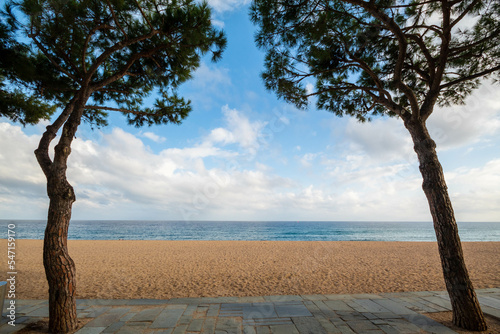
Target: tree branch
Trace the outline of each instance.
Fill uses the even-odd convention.
[[[439,88],[440,90],[445,89],[462,82],[478,78],[484,76],[485,76],[494,72],[500,70],[500,65],[498,65],[494,67],[489,69],[475,74],[460,78],[442,85]]]
[[[395,66],[394,73],[394,80],[397,86],[406,96],[409,100],[413,116],[418,118],[420,110],[417,98],[412,90],[402,81],[402,72],[407,52],[407,44],[406,37],[401,28],[397,25],[395,21],[377,8],[372,1],[368,2],[361,0],[345,0],[343,1],[363,8],[371,14],[375,18],[383,22],[387,27],[396,37],[399,43],[399,50],[398,59]]]
[[[54,123],[48,126],[47,127],[40,140],[39,144],[37,148],[34,152],[38,162],[44,174],[48,177],[50,173],[52,165],[52,161],[49,155],[49,150],[50,144],[55,137],[56,137],[57,133],[61,127],[66,121],[72,112],[75,104],[76,98],[74,97],[66,106],[62,113],[58,117],[54,122]]]
[[[83,49],[82,58],[82,64],[83,72],[86,73],[87,73],[86,64],[85,60],[87,51],[88,43],[89,43],[92,36],[98,31],[102,29],[114,29],[113,27],[106,24],[104,25],[100,25],[93,28],[88,35],[85,41]]]
[[[461,21],[467,14],[467,13],[471,11],[474,6],[475,6],[482,1],[480,0],[475,0],[452,22],[451,22],[450,26],[453,27]]]
[[[140,36],[130,40],[127,39],[119,42],[107,49],[97,58],[95,62],[88,71],[87,80],[90,81],[91,77],[97,70],[102,63],[113,53],[133,44],[146,40],[152,37],[158,33],[158,31],[152,31],[145,35]],[[102,88],[98,86],[97,89]]]
[[[114,111],[126,113],[143,116],[150,116],[153,114],[145,112],[133,110],[122,108],[117,108],[102,106],[91,105],[87,105],[86,104],[85,109],[97,110],[101,110]]]
[[[36,38],[37,37],[33,34],[28,34],[28,37],[31,38],[36,45],[42,52],[58,70],[62,73],[66,75],[70,78],[76,82],[78,82],[78,79],[73,75],[69,72],[67,71],[54,60],[52,56]]]
[[[92,85],[94,90],[97,90],[121,78],[127,74],[129,69],[137,60],[141,58],[150,56],[156,52],[164,48],[165,46],[155,48],[136,54],[132,55],[129,60],[122,69],[109,77],[102,80]]]
[[[128,36],[125,31],[121,26],[116,16],[112,6],[109,0],[106,0],[106,4],[107,3],[111,13],[114,21],[117,26],[122,33],[125,37],[125,40],[129,39],[128,38]]]

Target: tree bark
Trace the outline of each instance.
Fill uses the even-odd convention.
[[[67,245],[67,238],[71,212],[72,204],[75,200],[73,189],[65,179],[63,181],[55,179],[48,182],[48,189],[50,201],[47,224],[45,232],[43,255],[43,261],[47,280],[49,287],[49,330],[53,333],[66,333],[77,328],[76,301],[76,271],[74,262],[69,255]]]
[[[443,272],[444,278],[451,303],[453,312],[453,323],[458,326],[469,330],[480,331],[487,329],[485,320],[466,267],[453,209],[448,193],[443,171],[435,149],[436,145],[430,136],[423,121],[410,119],[404,123],[410,133],[414,143],[414,149],[417,154],[423,179],[423,189],[428,201],[434,225]]]

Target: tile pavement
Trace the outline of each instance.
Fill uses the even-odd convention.
[[[95,299],[77,301],[78,318],[92,318],[77,334],[122,334],[133,333],[178,334],[182,333],[243,334],[303,334],[358,333],[362,334],[423,333],[456,333],[422,314],[450,310],[449,298],[444,291],[422,291],[414,292],[344,295],[318,295],[243,297],[197,298],[181,298],[166,300],[103,300]],[[0,333],[14,333],[28,324],[48,316],[48,305],[46,300],[16,300],[16,327],[9,325],[5,313],[0,322]],[[484,312],[500,319],[500,288],[476,290]]]

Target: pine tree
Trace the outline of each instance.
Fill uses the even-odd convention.
[[[43,260],[49,287],[49,330],[54,333],[63,333],[73,330],[77,326],[75,265],[68,253],[67,237],[73,203],[76,199],[74,189],[67,180],[66,173],[73,139],[82,120],[101,125],[107,124],[106,117],[108,112],[122,113],[127,118],[129,123],[138,126],[169,123],[178,124],[187,116],[191,109],[190,104],[176,93],[178,86],[190,78],[191,74],[199,65],[201,56],[210,53],[214,61],[220,58],[226,42],[223,32],[213,27],[210,20],[211,12],[207,4],[188,0],[22,0],[18,3],[7,2],[7,12],[19,14],[11,14],[9,19],[31,43],[30,57],[41,59],[37,72],[45,72],[58,80],[43,80],[33,88],[41,96],[56,103],[58,111],[44,133],[35,152],[36,158],[47,179],[47,191],[50,202],[44,240]],[[153,94],[159,97],[152,107],[145,107],[143,100]],[[49,144],[57,138],[52,158],[49,154]],[[30,78],[18,76],[16,80],[28,82]]]
[[[267,88],[276,92],[279,97],[301,108],[307,107],[310,96],[316,98],[318,107],[339,116],[348,115],[363,121],[384,115],[398,117],[410,133],[419,162],[423,181],[423,189],[428,201],[435,228],[444,276],[453,309],[453,320],[456,325],[471,330],[486,330],[485,321],[466,268],[453,209],[448,193],[443,171],[436,152],[436,146],[427,129],[426,122],[436,107],[464,103],[465,98],[486,78],[498,74],[500,69],[500,2],[496,0],[430,0],[426,1],[404,0],[331,0],[254,0],[251,10],[251,18],[259,27],[256,39],[257,45],[266,51],[265,70],[262,75]],[[312,91],[306,88],[306,83],[316,81]]]

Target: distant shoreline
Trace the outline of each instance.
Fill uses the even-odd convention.
[[[390,242],[368,241],[364,242],[336,241],[225,241],[85,240],[69,240],[68,245],[69,252],[77,266],[77,298],[128,299],[144,298],[161,299],[189,297],[244,296],[315,294],[345,294],[413,291],[444,291],[445,287],[436,242]],[[42,260],[43,241],[20,239],[17,243],[18,299],[46,299],[48,295]],[[463,242],[465,259],[475,288],[500,287],[500,242]],[[0,239],[0,248],[6,249],[6,241]]]

